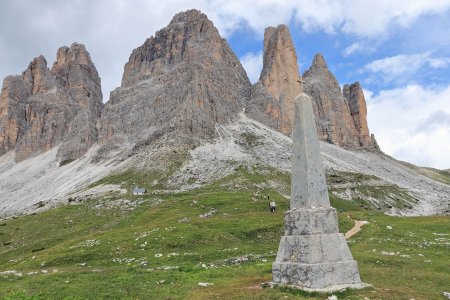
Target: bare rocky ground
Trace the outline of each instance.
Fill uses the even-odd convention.
[[[217,127],[220,137],[216,142],[205,144],[191,151],[191,157],[173,177],[173,183],[186,189],[194,188],[214,181],[233,173],[237,166],[246,165],[265,164],[283,171],[290,171],[291,164],[290,160],[292,139],[247,117],[242,113],[239,121],[232,125]],[[379,187],[394,185],[405,191],[413,199],[417,199],[418,203],[411,203],[413,209],[401,210],[394,207],[386,212],[395,215],[427,215],[440,214],[448,211],[450,200],[450,186],[422,175],[386,155],[375,152],[363,151],[349,151],[327,143],[320,142],[323,161],[328,172],[353,172],[377,177],[379,179],[371,179],[358,183],[350,182],[344,183],[349,190],[356,185],[363,185]],[[338,195],[342,198],[350,200],[352,195],[346,196],[345,193]],[[371,199],[378,202],[386,199]]]
[[[2,191],[0,197],[0,217],[34,212],[51,208],[63,202],[66,202],[72,193],[78,191],[77,195],[81,197],[86,196],[86,192],[82,192],[88,185],[100,179],[116,169],[123,167],[124,163],[117,160],[117,158],[108,159],[102,162],[94,164],[91,161],[97,150],[97,146],[92,148],[81,158],[65,165],[60,166],[60,160],[57,159],[58,147],[56,147],[51,150],[35,157],[16,163],[12,158],[12,154],[8,153],[0,158],[0,190]],[[105,193],[102,189],[97,188],[89,194]],[[109,191],[112,187],[107,187]]]
[[[113,191],[124,193],[120,186],[105,186],[87,190],[87,186],[114,172],[120,172],[132,167],[150,171],[154,169],[169,171],[173,154],[177,152],[176,141],[169,141],[171,146],[164,146],[160,143],[141,149],[131,157],[130,147],[123,147],[97,162],[96,153],[99,147],[94,147],[83,157],[60,167],[56,156],[57,148],[35,157],[15,164],[8,153],[0,158],[0,188],[1,192],[0,216],[9,216],[46,209],[65,202],[70,198],[97,196]],[[263,170],[265,165],[289,173],[292,139],[252,119],[241,113],[238,120],[229,125],[215,125],[219,138],[209,142],[203,142],[183,156],[184,163],[170,171],[167,182],[170,189],[157,191],[163,193],[170,193],[189,190],[210,184],[231,174],[241,167]],[[333,145],[320,142],[322,157],[328,173],[341,172],[350,172],[369,175],[359,181],[350,181],[332,184],[332,192],[344,199],[353,200],[358,191],[357,187],[370,187],[380,190],[387,186],[392,186],[403,191],[407,199],[403,199],[408,205],[404,207],[389,206],[384,212],[394,215],[431,215],[448,213],[450,200],[450,186],[422,175],[412,168],[380,153],[365,151],[349,151]],[[392,201],[396,196],[388,192],[379,196],[362,195],[374,204]]]

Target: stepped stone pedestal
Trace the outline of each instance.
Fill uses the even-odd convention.
[[[339,232],[337,214],[335,209],[330,206],[323,167],[321,161],[319,144],[317,136],[311,98],[302,92],[295,100],[295,111],[293,141],[293,158],[290,211],[285,212],[285,234],[281,239],[276,260],[272,266],[273,280],[272,284],[290,286],[309,291],[319,291],[328,292],[348,288],[363,288],[367,286],[361,282],[357,264],[352,256],[343,234]]]

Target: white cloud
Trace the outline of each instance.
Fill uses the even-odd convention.
[[[419,165],[445,169],[450,168],[450,122],[450,86],[442,88],[432,87],[428,88],[418,85],[409,85],[405,87],[389,90],[385,90],[375,95],[371,92],[365,93],[368,104],[368,116],[369,128],[375,135],[382,150],[393,157]]]
[[[389,26],[396,25],[408,28],[418,17],[425,15],[442,14],[450,8],[450,0],[431,1],[427,0],[382,0],[378,1],[368,0],[331,0],[327,1],[323,0],[308,0],[306,1],[298,1],[296,6],[297,10],[296,15],[296,19],[308,30],[320,29],[330,32],[341,30],[346,33],[355,34],[361,36],[373,36],[386,33]]]
[[[359,42],[355,42],[347,47],[342,51],[342,55],[345,56],[349,56],[355,53],[362,52],[364,48],[362,44]]]
[[[221,19],[223,32],[229,32],[239,27],[242,22],[261,35],[265,27],[289,22],[293,17],[304,29],[309,32],[318,30],[333,33],[340,31],[365,37],[385,34],[390,27],[395,25],[407,28],[418,18],[425,15],[442,14],[450,8],[450,0],[431,1],[427,0],[383,0],[379,1],[367,0],[309,0],[287,1],[272,0],[254,1],[230,0],[220,0],[216,1],[208,1],[207,8],[221,12],[216,15]]]
[[[405,55],[398,55],[375,60],[363,66],[359,71],[361,73],[366,72],[381,76],[384,81],[405,81],[409,79],[409,75],[410,77],[425,67],[436,69],[441,68],[447,68],[450,64],[450,58],[433,58],[430,53],[419,53],[421,54]]]
[[[0,12],[0,79],[10,74],[21,74],[33,57],[44,54],[50,65],[54,59],[58,47],[77,41],[85,44],[101,76],[105,100],[111,90],[119,85],[124,66],[132,50],[141,44],[159,29],[166,26],[175,13],[192,8],[200,9],[208,15],[224,37],[228,37],[238,30],[248,29],[262,39],[265,27],[294,21],[307,31],[343,32],[363,36],[374,36],[388,32],[391,25],[408,26],[420,16],[444,13],[450,6],[450,0],[431,1],[427,0],[382,0],[378,1],[364,0],[305,0],[291,1],[269,0],[252,1],[232,0],[168,0],[164,1],[148,0],[103,0],[91,1],[87,0],[67,1],[42,0],[37,1],[15,0],[4,0]],[[429,63],[436,66],[449,62],[435,61]]]
[[[361,42],[355,42],[343,49],[342,54],[345,57],[358,53],[370,53],[374,51],[375,49],[372,47],[367,45],[367,43],[363,42],[359,41]]]
[[[252,83],[256,83],[259,79],[260,75],[263,65],[263,53],[261,52],[256,53],[248,52],[243,56],[240,60],[243,66],[246,71],[249,78]]]
[[[431,67],[436,69],[439,68],[447,68],[450,64],[450,58],[430,58],[428,62],[430,66]]]
[[[416,72],[428,61],[429,57],[428,52],[423,54],[407,55],[398,55],[384,58],[373,61],[365,65],[361,70],[374,73],[382,73],[387,76],[397,76]]]

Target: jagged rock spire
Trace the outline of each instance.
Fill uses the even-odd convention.
[[[288,134],[292,133],[294,105],[294,99],[300,92],[300,87],[298,83],[300,78],[297,61],[297,57],[293,43],[287,26],[283,25],[275,27],[269,27],[265,30],[264,39],[264,52],[263,67],[259,81],[253,88],[252,95],[247,111],[250,116],[274,128],[283,133]]]
[[[15,150],[17,162],[60,145],[58,156],[63,160],[69,160],[77,158],[83,155],[91,145],[97,141],[97,122],[100,116],[102,105],[102,95],[99,76],[83,44],[74,43],[69,47],[63,47],[58,50],[57,59],[51,71],[48,69],[46,60],[42,55],[34,59],[21,76],[10,76],[5,79],[0,97],[0,156],[10,150]]]
[[[157,31],[155,35],[147,39],[142,46],[134,49],[124,69],[121,87],[111,93],[110,101],[106,105],[102,119],[102,141],[128,142],[133,143],[140,140],[148,141],[156,135],[161,136],[175,131],[177,139],[187,139],[210,138],[216,136],[216,123],[224,124],[235,118],[243,110],[251,85],[241,63],[206,15],[197,10],[189,10],[175,15],[167,27]]]
[[[319,53],[315,55],[312,65],[308,70],[304,72],[303,77],[305,81],[304,91],[313,98],[313,107],[316,118],[316,123],[319,139],[325,141],[341,146],[352,148],[359,148],[359,140],[350,111],[348,103],[341,91],[339,84],[334,76],[329,70],[323,56]]]
[[[379,150],[377,143],[374,136],[370,134],[367,122],[367,107],[366,102],[362,88],[359,82],[356,82],[350,85],[344,85],[343,92],[344,97],[347,99],[349,106],[351,115],[355,124],[355,128],[358,133],[360,145],[365,148]]]
[[[316,53],[314,57],[313,62],[311,68],[314,69],[328,69],[327,63],[326,62],[322,54],[320,53]]]
[[[342,92],[339,84],[335,77],[330,71],[322,54],[317,53],[314,58],[311,67],[302,75],[306,82],[304,89],[313,99],[313,106],[316,117],[316,123],[318,131],[319,139],[347,148],[355,149],[360,148],[364,148],[374,150],[379,150],[373,137],[370,136],[367,124],[366,113],[366,105],[362,90],[359,84],[344,87],[344,93]]]

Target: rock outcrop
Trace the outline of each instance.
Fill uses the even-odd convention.
[[[367,108],[365,99],[363,91],[359,82],[356,82],[350,85],[344,85],[343,94],[347,101],[349,105],[350,113],[352,117],[359,139],[360,146],[366,148],[371,148],[379,150],[378,145],[373,134],[370,134],[367,122]]]
[[[216,136],[216,124],[227,123],[243,110],[245,101],[248,97],[251,85],[241,64],[225,40],[221,38],[217,30],[207,16],[196,10],[189,10],[175,15],[168,26],[160,30],[153,36],[147,39],[144,44],[133,51],[125,67],[121,86],[112,92],[109,101],[105,106],[101,122],[102,126],[101,141],[115,143],[130,143],[143,142],[148,143],[157,136],[175,132],[177,137],[185,137],[189,139],[207,138]]]
[[[285,134],[291,134],[293,125],[294,99],[300,92],[299,75],[296,52],[288,29],[285,25],[279,25],[277,28],[269,27],[265,30],[264,41],[264,54],[263,67],[259,81],[252,88],[251,98],[247,110],[247,114],[255,119],[272,127]]]
[[[297,61],[297,57],[288,28],[284,25],[280,25],[276,28],[270,27],[266,29],[264,39],[264,54],[263,67],[259,81],[252,86],[250,98],[245,112],[251,117],[287,135],[292,133],[294,106],[294,98],[300,94],[300,78]],[[304,88],[305,92],[312,96],[318,134],[319,139],[347,148],[379,149],[374,138],[370,136],[367,125],[365,100],[361,88],[359,93],[354,86],[348,97],[344,96],[335,77],[328,69],[326,62],[321,54],[316,54],[312,66],[302,75],[305,81]]]
[[[70,160],[75,159],[83,155],[91,145],[97,141],[97,125],[103,104],[100,78],[84,45],[75,43],[68,47],[61,47],[57,53],[57,59],[51,70],[47,66],[47,60],[42,56],[35,58],[21,76],[9,76],[5,78],[0,96],[0,156],[9,151],[14,150],[16,161],[22,160],[59,145],[58,157],[62,160]]]
[[[330,72],[324,59],[321,54],[316,54],[310,68],[302,75],[305,81],[304,90],[308,94],[315,100],[313,103],[319,139],[341,146],[354,147],[358,147],[359,143],[354,123],[350,113],[348,102],[342,94],[340,87],[334,75]]]
[[[353,92],[348,92],[349,96],[345,98],[335,77],[329,70],[324,58],[321,54],[316,54],[310,68],[302,75],[305,82],[304,89],[314,100],[313,104],[319,139],[329,142],[336,145],[348,148],[362,148],[378,150],[374,137],[370,138],[366,117],[366,106],[362,91],[357,92],[355,87]]]

